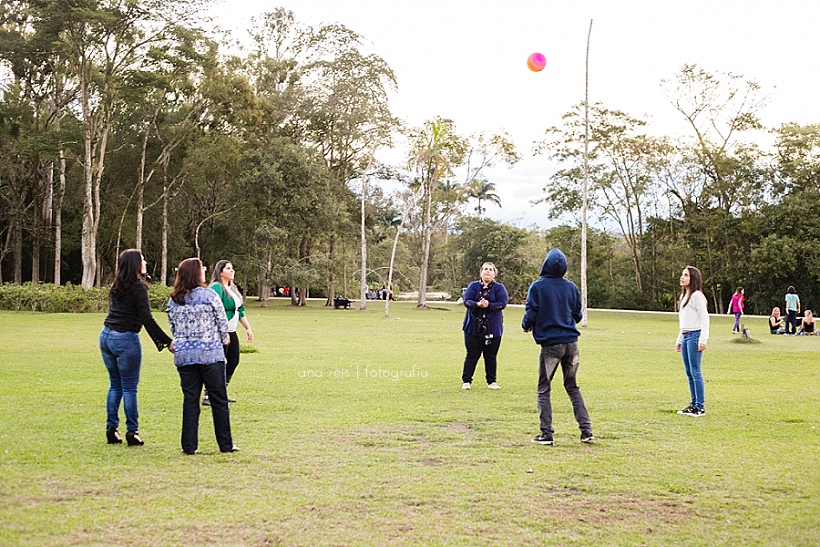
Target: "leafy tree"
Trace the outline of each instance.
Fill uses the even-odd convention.
[[[589,209],[616,225],[629,249],[633,267],[635,288],[639,294],[643,293],[643,280],[641,264],[641,250],[647,210],[658,199],[658,173],[664,169],[670,149],[664,140],[646,135],[642,130],[646,123],[621,111],[611,110],[598,103],[591,108],[589,142]],[[585,124],[583,105],[577,105],[564,116],[565,124],[563,128],[552,127],[546,132],[552,137],[537,144],[536,153],[546,151],[554,158],[570,166],[556,172],[551,179],[552,184],[545,186],[543,200],[551,204],[550,217],[557,218],[566,212],[576,214],[581,210],[583,197]]]

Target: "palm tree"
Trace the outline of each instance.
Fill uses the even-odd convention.
[[[477,199],[478,203],[476,208],[479,218],[486,209],[482,207],[482,201],[494,203],[501,207],[501,204],[499,196],[492,192],[496,189],[494,183],[488,182],[486,179],[473,181],[471,189],[468,196],[473,199]]]
[[[452,167],[460,164],[463,151],[459,137],[455,134],[452,120],[437,118],[427,122],[411,136],[411,145],[408,169],[415,171],[418,176],[417,181],[421,190],[421,205],[423,209],[422,224],[422,262],[420,271],[419,294],[417,308],[426,308],[426,289],[428,273],[432,222],[432,195],[438,189],[439,181],[446,178],[452,174]]]

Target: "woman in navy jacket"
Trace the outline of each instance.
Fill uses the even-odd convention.
[[[465,291],[463,298],[467,310],[463,324],[466,352],[462,376],[462,388],[469,391],[478,360],[483,353],[487,385],[489,389],[501,389],[497,382],[497,357],[503,332],[503,310],[508,302],[508,295],[504,285],[494,281],[498,271],[493,263],[485,262],[481,268],[480,280],[472,282]]]

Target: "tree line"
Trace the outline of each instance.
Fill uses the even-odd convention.
[[[522,156],[505,132],[460,135],[453,120],[436,116],[418,127],[408,127],[390,111],[389,94],[397,88],[395,74],[381,57],[367,50],[361,35],[339,23],[308,27],[281,7],[251,20],[247,45],[236,54],[213,32],[202,29],[204,2],[136,0],[6,1],[0,8],[0,282],[105,285],[111,280],[117,254],[129,246],[143,250],[156,283],[168,284],[180,259],[199,255],[208,265],[227,257],[236,263],[244,288],[265,300],[275,285],[290,285],[294,305],[304,305],[308,296],[358,295],[366,284],[419,291],[418,306],[425,306],[428,286],[456,294],[477,275],[482,261],[494,261],[513,300],[521,302],[549,247],[560,246],[569,256],[571,277],[577,281],[583,149],[583,104],[570,109],[560,127],[550,128],[534,149],[560,164],[540,198],[564,224],[548,230],[512,226],[485,218],[486,208],[501,205],[488,171],[496,165],[513,166]],[[763,128],[758,117],[768,98],[755,81],[686,65],[661,87],[691,131],[685,139],[648,135],[645,120],[600,104],[590,105],[590,206],[599,228],[589,233],[589,306],[673,310],[679,272],[686,263],[700,267],[714,311],[723,312],[735,285],[746,286],[750,310],[767,314],[792,284],[808,305],[820,295],[816,238],[820,185],[820,125],[784,124],[776,129]],[[401,165],[382,165],[374,158],[400,141],[407,160]],[[773,150],[763,150],[745,135],[771,132]]]

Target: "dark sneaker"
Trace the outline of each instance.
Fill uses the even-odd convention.
[[[228,396],[228,400],[227,398],[228,403],[235,403],[236,401],[237,400],[229,397]]]
[[[208,396],[206,395],[205,395],[202,400],[201,404],[204,406],[210,406],[210,404],[211,404]]]
[[[532,439],[533,443],[544,445],[554,445],[553,436],[550,434],[543,433]]]
[[[699,407],[692,407],[690,411],[686,414],[689,416],[696,417],[700,417],[705,415],[705,411],[703,408]]]
[[[693,406],[691,405],[682,410],[677,411],[677,414],[682,415],[689,415],[693,408]]]
[[[589,431],[581,433],[580,441],[584,443],[589,443],[595,440],[595,438],[592,432],[590,431]]]

